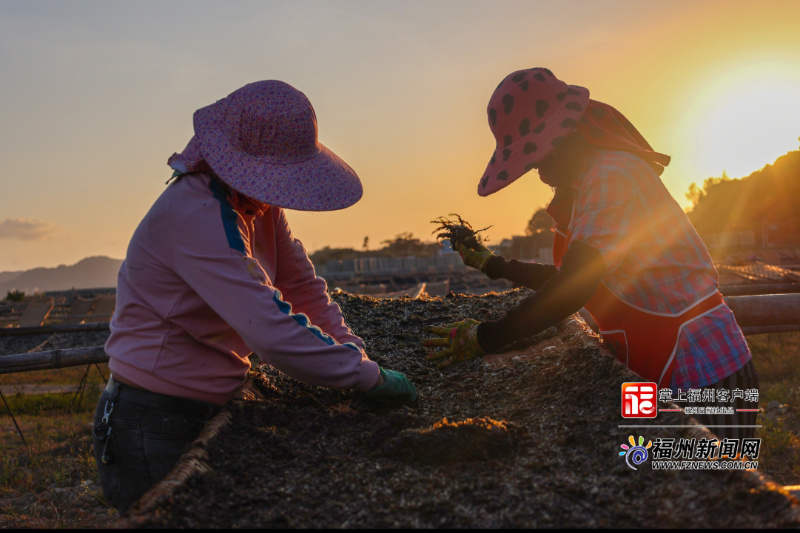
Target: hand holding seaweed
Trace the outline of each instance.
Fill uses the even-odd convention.
[[[454,250],[458,252],[466,265],[484,272],[489,260],[495,255],[481,243],[486,241],[476,234],[490,228],[491,226],[478,230],[473,230],[470,224],[456,214],[449,214],[450,218],[455,216],[457,220],[440,217],[431,222],[441,225],[434,232],[438,231],[437,240],[449,239]]]
[[[478,235],[478,233],[486,230],[492,227],[492,226],[477,230],[474,230],[471,225],[457,214],[452,213],[447,216],[456,218],[439,217],[431,222],[440,226],[431,233],[436,233],[436,238],[439,242],[444,239],[449,239],[454,248],[456,244],[462,244],[466,245],[472,249],[480,251],[489,251],[481,244],[487,240]]]

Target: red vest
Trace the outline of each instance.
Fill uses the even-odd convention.
[[[684,326],[698,318],[725,304],[721,294],[717,291],[709,294],[694,303],[680,313],[674,314],[647,311],[624,301],[609,290],[602,282],[585,307],[597,323],[604,343],[612,349],[618,359],[630,369],[646,379],[658,384],[658,388],[669,388],[674,367],[679,336]],[[572,235],[559,229],[557,223],[553,249],[554,265],[559,268]],[[555,220],[564,220],[564,207],[551,204],[547,210]],[[571,222],[571,212],[566,220]],[[561,227],[569,227],[568,223]],[[561,216],[554,216],[554,212]]]

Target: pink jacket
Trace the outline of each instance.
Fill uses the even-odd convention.
[[[339,306],[329,300],[324,279],[318,278],[301,242],[293,238],[282,209],[270,207],[262,217],[239,214],[221,188],[205,174],[191,174],[175,181],[161,194],[134,233],[118,276],[117,303],[105,352],[110,356],[109,367],[114,375],[155,392],[221,404],[229,399],[250,368],[248,356],[252,351],[263,361],[299,380],[321,386],[369,391],[379,380],[379,366],[367,357],[362,340],[351,332],[344,322]]]

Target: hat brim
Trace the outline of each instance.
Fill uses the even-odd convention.
[[[257,158],[238,152],[229,152],[225,154],[215,151],[204,151],[206,161],[218,176],[237,191],[249,197],[272,206],[305,211],[328,211],[344,209],[358,202],[363,194],[363,188],[357,174],[343,161],[323,145],[319,143],[319,153],[311,159],[302,162],[289,164],[279,164],[265,163]]]
[[[589,90],[579,86],[570,85],[571,93],[564,100],[544,121],[540,131],[533,131],[506,146],[502,146],[498,143],[492,157],[483,174],[478,186],[478,194],[485,197],[506,187],[533,169],[551,153],[562,139],[574,130],[586,110],[589,100]],[[577,102],[580,108],[569,105]]]
[[[315,153],[305,160],[287,163],[277,163],[268,157],[258,157],[247,153],[232,144],[228,136],[219,126],[218,112],[212,109],[217,103],[195,112],[195,134],[200,144],[199,148],[204,160],[223,181],[240,193],[268,205],[290,209],[306,211],[330,211],[344,209],[358,202],[363,194],[363,187],[355,171],[321,143],[317,143]]]

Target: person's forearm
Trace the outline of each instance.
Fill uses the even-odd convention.
[[[554,325],[576,312],[587,303],[598,287],[606,269],[599,252],[590,246],[580,243],[573,243],[564,258],[562,268],[545,282],[537,292],[529,297],[499,320],[481,323],[477,331],[477,340],[482,349],[489,353],[497,351],[507,344],[536,334]]]
[[[364,341],[350,330],[344,319],[339,306],[331,301],[327,293],[326,281],[322,278],[318,277],[302,243],[293,237],[282,210],[272,213],[272,225],[267,225],[268,220],[262,221],[264,233],[269,234],[268,230],[274,232],[277,252],[277,275],[274,283],[287,301],[291,302],[294,313],[305,313],[313,323],[342,344],[351,342],[364,349]]]
[[[506,279],[516,284],[537,290],[548,280],[558,273],[558,269],[552,265],[533,263],[525,263],[515,260],[507,261],[498,255],[490,259],[486,267],[486,274],[492,279]]]
[[[497,352],[505,345],[536,334],[556,324],[580,309],[592,295],[574,294],[570,297],[565,292],[558,276],[554,276],[538,291],[526,299],[500,319],[495,321],[480,323],[477,332],[477,340],[482,349],[488,353]]]

